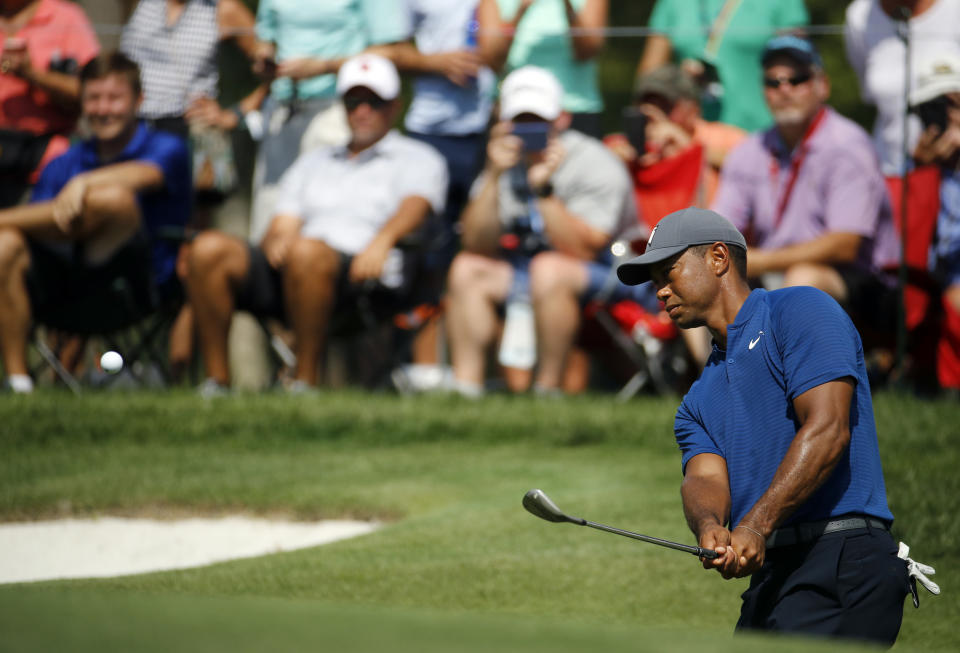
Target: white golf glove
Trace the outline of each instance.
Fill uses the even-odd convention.
[[[939,585],[928,578],[927,574],[931,575],[935,574],[935,569],[928,565],[916,561],[908,557],[909,555],[910,547],[901,541],[899,544],[898,557],[906,561],[908,573],[910,580],[910,586],[913,602],[915,607],[919,607],[919,599],[916,589],[917,580],[931,593],[935,595],[939,595],[941,591]]]

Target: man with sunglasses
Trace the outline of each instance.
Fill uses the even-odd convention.
[[[350,308],[363,294],[375,309],[390,306],[406,290],[410,280],[403,278],[398,242],[419,227],[431,212],[442,213],[447,183],[446,163],[434,149],[391,130],[401,108],[399,76],[393,64],[382,56],[366,53],[348,60],[340,69],[336,88],[345,108],[351,135],[348,145],[322,148],[301,155],[281,179],[279,199],[271,222],[258,248],[220,232],[207,231],[196,238],[191,252],[187,282],[189,298],[195,309],[207,378],[200,391],[205,394],[222,394],[229,382],[227,339],[232,312],[237,308],[258,315],[287,319],[294,331],[297,366],[292,390],[303,390],[317,383],[319,359],[333,311]]]
[[[776,125],[754,135],[733,151],[725,161],[718,193],[712,208],[728,218],[749,239],[748,276],[768,287],[810,285],[827,292],[843,305],[860,325],[869,323],[881,328],[892,327],[896,307],[895,280],[888,270],[896,265],[898,244],[884,183],[870,138],[863,129],[825,105],[831,88],[818,54],[810,42],[795,36],[778,36],[769,41],[762,56],[764,95]]]

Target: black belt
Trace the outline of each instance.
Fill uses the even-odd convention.
[[[889,526],[883,521],[874,517],[858,516],[851,516],[813,522],[808,522],[779,528],[773,531],[767,539],[766,544],[767,549],[811,542],[826,534],[857,529],[876,528],[886,531]]]

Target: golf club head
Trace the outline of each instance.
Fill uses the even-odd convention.
[[[550,498],[541,489],[531,489],[525,494],[522,502],[525,509],[532,514],[547,521],[554,522],[569,522],[582,525],[585,523],[582,519],[571,517],[562,512]]]

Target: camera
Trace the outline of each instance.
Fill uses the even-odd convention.
[[[540,152],[546,148],[551,125],[546,122],[532,122],[528,123],[514,123],[512,133],[520,138],[523,143],[523,148],[525,152]]]
[[[622,121],[623,129],[628,141],[635,150],[638,156],[642,156],[645,151],[647,116],[639,107],[628,106],[623,109],[622,114]]]
[[[913,107],[914,112],[918,114],[925,129],[933,125],[937,126],[941,134],[946,128],[948,120],[947,110],[951,100],[945,95],[941,95]]]

